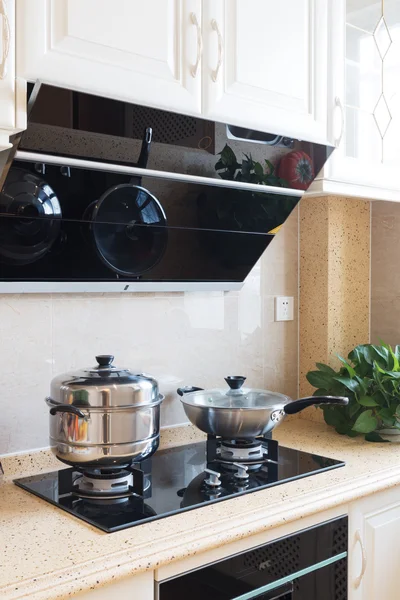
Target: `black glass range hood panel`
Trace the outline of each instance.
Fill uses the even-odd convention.
[[[298,166],[301,177],[319,172],[333,148],[191,117],[42,85],[35,89],[35,102],[31,106],[28,128],[24,135],[0,196],[0,291],[90,291],[90,287],[80,290],[79,283],[104,284],[104,290],[127,291],[130,284],[162,284],[161,289],[166,290],[169,283],[181,285],[170,289],[192,289],[184,284],[204,283],[208,289],[233,289],[241,284],[266,249],[301,197],[302,190],[285,190],[289,183],[282,175],[292,177],[296,162],[288,165],[283,174],[278,168],[289,152],[297,152],[297,160],[306,152],[307,160]],[[94,209],[106,192],[117,185],[139,184],[153,197],[165,219],[152,220],[150,213],[141,220],[132,214],[131,200],[117,202],[95,219]],[[122,172],[124,167],[138,167],[144,129],[152,128],[153,136],[146,168],[149,175]],[[33,207],[29,195],[48,196],[48,185],[56,198],[56,218],[48,200],[45,209],[41,197]],[[38,176],[44,189],[38,193]],[[12,282],[26,286],[13,288]]]
[[[10,205],[6,216],[0,217],[0,281],[135,281],[243,281],[274,237],[273,230],[281,224],[300,199],[293,196],[280,196],[222,187],[144,177],[140,184],[158,199],[166,215],[166,225],[146,227],[152,239],[163,234],[164,242],[151,268],[135,276],[120,274],[101,260],[92,234],[93,224],[88,210],[106,190],[131,181],[129,176],[86,169],[69,169],[67,177],[59,166],[45,164],[45,174],[41,176],[56,193],[62,214],[57,237],[48,252],[35,261],[24,264],[9,260],[2,247],[7,245],[8,255],[10,245],[29,244],[32,236],[36,236],[32,244],[36,247],[40,238],[39,223],[54,221],[51,215],[32,216],[21,211],[18,201]],[[117,246],[110,260],[113,266],[120,263],[124,253],[130,253],[138,269],[154,246],[145,247],[139,237],[135,240],[124,235],[125,244]],[[119,219],[100,222],[103,239],[111,238],[122,228],[128,227],[122,211]],[[37,177],[37,163],[14,161],[13,169],[22,169]]]
[[[232,473],[222,474],[223,485],[221,495],[203,492],[204,470],[207,466],[206,457],[206,442],[200,442],[159,451],[142,465],[150,484],[144,495],[144,499],[133,497],[122,503],[95,503],[76,498],[71,493],[71,483],[78,474],[71,469],[66,469],[16,480],[17,485],[79,518],[107,532],[115,531],[193,509],[206,504],[223,501],[236,496],[246,494],[301,478],[310,476],[343,466],[344,462],[280,446],[278,464],[273,476],[267,469],[250,476],[249,485],[245,491],[236,491]]]
[[[278,132],[261,132],[219,122],[209,121],[201,118],[128,103],[42,84],[36,91],[35,99],[30,113],[28,127],[22,138],[18,149],[62,156],[72,156],[92,160],[99,160],[126,165],[136,164],[144,129],[151,126],[153,132],[152,146],[147,167],[154,170],[221,179],[215,168],[221,151],[227,145],[233,150],[239,163],[249,154],[267,170],[265,158],[277,164],[279,158],[293,150],[304,152],[310,157],[315,177],[333,151],[332,147],[280,136]],[[245,175],[243,181],[251,181]]]

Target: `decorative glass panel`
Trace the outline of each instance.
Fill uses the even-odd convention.
[[[384,18],[383,16],[382,16],[374,32],[373,36],[379,51],[380,55],[383,60],[387,53],[390,47],[392,42],[390,34]]]
[[[381,4],[381,0],[347,0],[346,8],[347,10],[347,23],[372,34],[375,29],[378,22],[382,15]]]
[[[358,110],[358,108],[346,107],[346,132],[345,136],[346,146],[346,155],[353,158],[368,162],[380,162],[382,159],[382,140],[373,115],[365,111]]]
[[[398,140],[400,131],[400,0],[347,0],[346,67],[346,155],[359,159],[392,163],[400,159],[400,144]]]
[[[382,63],[373,35],[347,24],[346,31],[346,101],[347,105],[364,110],[372,114],[373,110],[377,103],[382,92]]]

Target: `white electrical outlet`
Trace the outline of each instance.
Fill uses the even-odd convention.
[[[294,318],[294,297],[279,296],[275,298],[275,321],[292,321]]]

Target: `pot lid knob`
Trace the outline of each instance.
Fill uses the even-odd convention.
[[[246,379],[246,377],[240,376],[228,376],[224,379],[232,390],[236,390],[240,389],[243,385]]]
[[[111,366],[114,359],[114,355],[99,355],[95,357],[99,367],[109,367]]]

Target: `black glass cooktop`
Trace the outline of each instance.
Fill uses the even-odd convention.
[[[83,520],[106,532],[112,532],[188,510],[207,504],[223,500],[329,470],[345,465],[340,461],[279,446],[277,463],[268,463],[258,468],[251,465],[248,470],[249,478],[245,481],[235,478],[236,468],[227,466],[207,463],[205,441],[160,451],[140,465],[143,475],[138,474],[138,478],[141,482],[143,491],[141,496],[137,494],[137,487],[135,483],[131,489],[134,493],[127,498],[108,500],[93,498],[81,498],[74,494],[75,485],[81,474],[72,468],[62,469],[58,471],[15,480],[15,484]],[[208,468],[220,473],[221,486],[209,487],[204,481],[210,476],[203,470]]]

